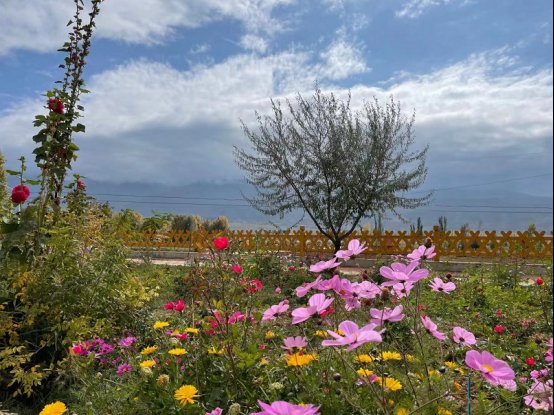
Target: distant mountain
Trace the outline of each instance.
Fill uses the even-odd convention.
[[[226,215],[234,228],[264,228],[271,229],[277,227],[285,228],[296,224],[303,216],[301,211],[294,212],[281,220],[276,217],[267,217],[254,209],[242,198],[242,193],[251,196],[256,193],[252,187],[244,183],[197,183],[180,186],[169,186],[139,183],[130,183],[116,184],[87,180],[88,192],[99,200],[108,202],[116,210],[131,208],[146,216],[150,216],[155,212],[187,214],[197,214],[205,218],[214,218],[220,215]],[[552,231],[553,227],[553,218],[552,211],[553,199],[549,196],[535,196],[517,192],[503,191],[497,189],[483,190],[462,189],[437,191],[428,207],[402,212],[408,223],[403,223],[393,215],[383,220],[384,229],[405,230],[420,217],[426,230],[438,223],[439,216],[446,216],[449,229],[457,229],[467,223],[471,229],[494,230],[524,230],[532,223],[540,230]],[[305,217],[300,223],[310,228],[314,227],[309,218]],[[369,219],[361,224],[373,223]]]

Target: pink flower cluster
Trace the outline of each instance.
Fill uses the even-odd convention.
[[[184,300],[180,299],[176,301],[171,301],[165,304],[164,307],[165,310],[172,310],[176,312],[182,312],[185,310],[186,306]]]
[[[258,401],[258,405],[262,408],[262,411],[260,412],[251,413],[250,415],[320,415],[319,406],[315,406],[310,404],[306,405],[301,405],[291,404],[287,402],[283,401],[276,401],[270,404],[265,403],[261,401]]]

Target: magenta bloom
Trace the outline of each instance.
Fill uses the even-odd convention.
[[[443,283],[442,279],[438,278],[434,278],[432,282],[430,284],[431,289],[432,287],[432,291],[439,292],[443,292],[447,294],[448,294],[456,289],[456,285],[452,282]]]
[[[384,266],[380,268],[380,274],[391,281],[384,282],[381,286],[392,286],[398,283],[415,283],[420,280],[427,277],[429,275],[429,271],[425,269],[415,269],[419,266],[419,262],[414,261],[407,265],[402,263],[394,263],[389,267]]]
[[[383,325],[382,324],[387,321],[392,322],[398,322],[402,320],[405,316],[403,313],[403,305],[398,305],[394,309],[386,308],[384,310],[380,310],[373,307],[370,311],[370,315],[372,318],[371,322],[377,326]]]
[[[379,343],[383,341],[380,333],[373,330],[377,325],[371,323],[361,328],[354,322],[347,320],[340,323],[338,327],[344,334],[344,337],[332,331],[328,330],[328,334],[332,336],[336,340],[324,340],[322,343],[323,346],[349,346],[346,351],[350,351],[361,346],[366,343],[370,342]]]
[[[296,295],[300,298],[305,296],[311,289],[317,287],[321,280],[321,276],[318,276],[315,280],[310,283],[305,283],[301,286],[296,288],[295,291]]]
[[[548,343],[548,347],[549,347],[546,353],[545,354],[545,361],[548,362],[552,362],[553,360],[553,338],[550,338]]]
[[[419,248],[415,249],[412,253],[407,255],[407,258],[414,261],[418,261],[423,260],[430,259],[436,256],[435,250],[435,246],[430,246],[432,247],[428,248],[427,249],[425,245],[421,245]]]
[[[471,350],[466,353],[465,360],[466,365],[472,369],[479,371],[488,382],[495,386],[511,381],[515,378],[515,373],[507,363],[501,360],[496,358],[490,353],[486,351],[480,352],[475,350]]]
[[[250,415],[320,415],[319,406],[315,406],[310,404],[305,406],[292,404],[282,401],[278,401],[268,404],[258,400],[258,404],[263,410],[260,412],[251,413]]]
[[[205,415],[222,415],[223,413],[223,409],[218,407],[219,408],[216,408],[210,412],[206,412]]]
[[[236,264],[232,266],[232,271],[237,274],[241,274],[243,271],[243,267],[241,265],[237,264]]]
[[[185,304],[183,300],[181,299],[176,302],[174,307],[174,311],[180,312],[184,310],[185,308]]]
[[[175,306],[175,303],[171,301],[169,302],[164,305],[164,309],[167,310],[173,310]]]
[[[297,336],[295,337],[289,337],[285,339],[284,340],[284,345],[282,346],[281,347],[287,350],[300,349],[302,349],[306,347],[308,343],[306,337]]]
[[[356,239],[352,239],[348,244],[348,250],[339,250],[335,255],[336,258],[344,259],[346,261],[353,257],[357,256],[367,249],[365,243],[360,243],[360,241]]]
[[[71,348],[72,353],[83,356],[87,356],[91,347],[88,341],[85,341],[85,342],[75,345],[74,344]]]
[[[340,262],[337,262],[337,260],[334,256],[333,258],[327,261],[321,261],[317,263],[310,266],[309,270],[312,272],[316,273],[320,273],[326,270],[335,268],[340,265]]]
[[[458,327],[458,326],[453,328],[453,332],[454,334],[452,338],[455,343],[460,344],[460,343],[468,347],[472,347],[471,346],[476,344],[476,339],[474,335],[470,332],[461,327]]]
[[[122,339],[117,343],[122,347],[125,348],[132,346],[137,341],[136,337],[130,336],[127,337]]]
[[[124,375],[124,374],[132,371],[133,369],[131,365],[126,363],[127,364],[122,364],[118,366],[116,374],[120,377]]]
[[[274,305],[272,305],[269,309],[265,310],[263,314],[262,321],[273,320],[275,320],[277,315],[282,314],[287,312],[289,308],[288,300],[284,300],[279,303],[280,304]]]
[[[307,320],[313,315],[323,313],[331,304],[335,300],[332,298],[326,298],[325,294],[318,293],[320,294],[314,294],[308,301],[308,307],[298,308],[292,311],[292,324],[297,324]]]
[[[441,341],[445,340],[447,338],[445,334],[439,331],[438,330],[437,326],[430,318],[426,316],[422,316],[421,319],[422,323],[429,334],[430,334],[437,339]]]
[[[527,395],[523,398],[526,405],[536,410],[539,410],[551,413],[554,408],[553,401],[553,380],[551,379],[546,382],[535,381],[533,385],[527,390]]]
[[[392,287],[394,295],[399,299],[406,297],[408,297],[415,284],[412,282],[406,282],[402,283],[398,283],[393,285]]]

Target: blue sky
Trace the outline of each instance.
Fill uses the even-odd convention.
[[[81,149],[75,169],[92,180],[117,183],[130,182],[176,185],[207,181],[222,183],[240,181],[243,176],[233,162],[232,147],[247,145],[239,120],[253,126],[254,111],[267,112],[270,98],[293,98],[296,92],[309,95],[316,79],[325,90],[344,97],[350,89],[354,107],[376,95],[382,102],[391,96],[400,101],[408,116],[415,109],[417,144],[430,144],[428,188],[495,182],[489,188],[552,196],[552,1],[543,0],[274,0],[108,0],[104,3],[85,74],[91,94],[84,99],[87,133],[75,138]],[[66,23],[73,12],[72,0],[0,0],[0,148],[13,168],[20,153],[31,157],[34,114],[43,111],[43,94],[61,75],[56,68],[63,56],[55,51],[65,40]]]

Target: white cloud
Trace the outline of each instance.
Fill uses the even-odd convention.
[[[402,8],[396,11],[396,16],[402,18],[409,18],[413,19],[418,17],[425,13],[428,9],[439,6],[446,5],[455,1],[463,5],[467,4],[471,2],[471,0],[410,0],[403,4]]]
[[[324,62],[320,70],[321,76],[333,80],[338,80],[347,78],[352,75],[363,73],[369,70],[363,58],[360,48],[342,39],[340,39],[333,42],[321,55]]]
[[[302,52],[285,52],[274,56],[239,55],[209,66],[200,66],[188,71],[180,71],[166,64],[148,61],[136,61],[96,75],[87,83],[92,93],[85,98],[87,134],[76,139],[81,149],[76,167],[78,172],[92,179],[111,181],[137,181],[179,184],[204,180],[238,179],[241,175],[232,160],[232,145],[245,145],[246,140],[240,129],[239,118],[254,126],[254,111],[268,112],[270,97],[293,97],[297,91],[306,96],[311,95],[314,78],[320,75],[321,64],[310,63],[312,56]],[[505,50],[488,53],[476,54],[463,61],[425,75],[403,74],[382,86],[355,85],[351,89],[353,106],[359,107],[362,101],[377,96],[383,103],[391,94],[401,103],[406,114],[411,114],[412,107],[417,110],[416,131],[418,142],[429,143],[435,153],[448,155],[452,153],[478,155],[490,151],[514,153],[536,151],[552,141],[553,106],[552,101],[552,69],[531,70],[519,67]],[[37,101],[25,101],[0,115],[0,128],[4,139],[2,148],[8,160],[15,160],[19,154],[30,154],[33,146],[31,120],[42,104]],[[322,83],[322,87],[343,96],[347,93],[345,89]]]
[[[151,44],[158,43],[172,36],[176,28],[195,28],[210,22],[228,18],[241,22],[246,30],[253,33],[276,33],[286,28],[286,21],[275,19],[272,15],[275,7],[292,4],[297,0],[163,0],[118,0],[104,2],[97,24],[97,36],[105,38],[114,39],[132,43]],[[74,12],[72,2],[61,2],[57,0],[3,0],[0,4],[0,55],[16,49],[25,49],[35,51],[51,51],[59,47],[67,37],[65,25]]]
[[[240,45],[245,49],[250,50],[261,53],[265,53],[268,48],[268,44],[266,40],[262,37],[250,34],[247,34],[242,37],[240,41]]]

